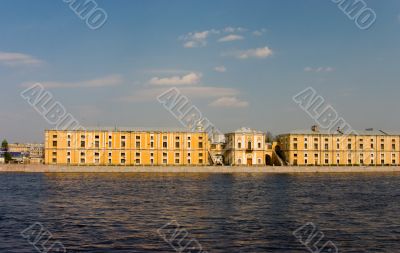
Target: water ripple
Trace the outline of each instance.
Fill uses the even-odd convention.
[[[174,252],[170,245],[163,240],[156,230],[174,219],[188,231],[190,238],[196,239],[207,252],[309,252],[293,235],[293,231],[308,222],[314,222],[327,239],[335,243],[341,252],[400,252],[400,219],[398,214],[400,205],[400,174],[325,174],[289,175],[237,174],[230,175],[199,174],[31,174],[5,173],[0,175],[0,252],[35,252],[34,248],[19,233],[38,221],[71,252]]]

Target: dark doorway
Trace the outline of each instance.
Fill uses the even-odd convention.
[[[247,160],[247,164],[248,166],[252,166],[252,158],[248,158]]]
[[[272,166],[272,159],[270,155],[266,155],[265,160],[267,166]]]

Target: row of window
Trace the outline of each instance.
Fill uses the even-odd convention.
[[[328,159],[324,159],[324,164],[328,165],[331,164],[330,160]],[[353,164],[353,160],[352,159],[348,159],[347,162],[348,165],[352,165]],[[359,162],[359,164],[363,165],[366,164],[364,160],[365,159],[360,159]],[[375,164],[375,160],[374,159],[370,159],[370,164],[373,165]],[[393,165],[397,165],[398,164],[395,158],[394,160],[393,158],[392,163]],[[383,165],[387,164],[385,160],[383,159],[382,159],[380,164]],[[298,165],[298,159],[294,159],[294,165]],[[304,159],[304,164],[309,164],[308,161],[308,159]],[[337,165],[341,164],[340,163],[340,159],[337,159],[336,162]],[[314,162],[315,165],[319,165],[319,162],[317,161]]]
[[[176,141],[180,141],[181,139],[181,137],[180,136],[176,136],[175,139]],[[86,135],[81,135],[80,137],[82,141],[82,139],[86,139]],[[120,138],[122,139],[120,140],[126,140],[126,136],[122,135]],[[135,139],[140,141],[141,140],[141,136],[136,136]],[[163,136],[163,140],[167,141],[168,140],[168,136]],[[98,140],[100,139],[100,137],[99,135],[95,135],[95,139]],[[154,141],[154,135],[151,135],[150,138],[151,141]],[[57,139],[58,136],[56,135],[52,135],[53,139]],[[67,139],[71,140],[71,135],[67,135]],[[191,140],[191,136],[187,136],[187,140],[189,141]],[[110,140],[112,140],[112,135],[109,135],[108,138]],[[203,140],[203,137],[201,136],[199,136],[199,140]]]
[[[141,153],[140,152],[136,152],[135,155],[136,157],[140,157],[141,155]],[[123,152],[119,154],[121,157],[125,157],[126,155],[127,154]],[[97,152],[95,152],[94,155],[95,157],[99,157],[101,155]],[[181,153],[175,153],[175,157],[180,157],[181,155]],[[53,156],[57,156],[57,152],[55,150],[52,154]],[[163,157],[167,157],[168,155],[165,151],[163,154]],[[71,156],[71,152],[69,150],[67,153],[67,156]],[[154,153],[152,151],[150,154],[150,157],[154,157]],[[81,156],[85,156],[85,152],[81,152],[80,154]],[[112,157],[112,152],[109,152],[108,155],[110,157]],[[199,157],[203,157],[203,153],[199,153]],[[191,157],[191,153],[187,153],[187,156],[190,157]]]
[[[252,143],[250,140],[247,144],[247,148],[248,150],[252,150]],[[237,145],[238,143],[238,149],[242,149],[242,142],[238,142]],[[261,142],[258,142],[257,145],[258,149],[261,149],[262,147],[262,146]]]
[[[237,164],[240,165],[246,165],[246,161],[244,160],[243,162],[242,159],[239,158],[237,161]],[[261,164],[259,165],[263,164],[262,161],[262,159],[260,158],[257,159],[257,164]]]
[[[316,153],[315,155],[314,153],[314,157],[317,158],[319,157],[319,154]],[[392,158],[395,158],[396,156],[396,154],[394,153],[392,153]],[[385,158],[385,154],[381,154],[381,158],[383,159]],[[294,155],[295,159],[296,157],[297,159],[298,155],[296,152]],[[353,155],[352,154],[348,154],[348,156],[350,159]],[[372,154],[371,152],[370,157],[372,157],[373,159],[374,156],[373,152]],[[329,156],[329,154],[325,154],[325,158],[328,158]],[[362,158],[364,157],[364,154],[362,154],[358,155]],[[308,157],[308,154],[306,153],[305,152],[304,157]],[[336,157],[340,157],[340,156],[339,152],[337,155],[336,153]]]
[[[120,165],[124,165],[126,164],[126,160],[125,158],[121,158],[120,161]],[[80,160],[80,164],[86,164],[86,160],[85,158],[81,158]],[[175,158],[175,164],[179,165],[180,163],[181,165],[181,160],[177,158],[176,160]],[[135,164],[139,165],[141,164],[141,160],[139,159],[135,159]],[[94,162],[94,164],[100,164],[100,159],[95,159]],[[57,164],[57,158],[52,158],[52,163]],[[155,164],[154,160],[152,157],[150,160],[150,164],[153,165]],[[168,160],[167,159],[163,159],[163,164],[168,164]],[[67,158],[67,164],[71,164],[71,158]],[[198,162],[198,164],[203,164],[203,159],[199,159]],[[108,164],[113,164],[112,159],[108,159]],[[191,164],[191,159],[187,159],[187,164]]]
[[[318,142],[321,140],[318,138],[314,138],[314,142]],[[372,137],[370,140],[371,143],[374,143],[375,141]],[[380,139],[381,144],[382,143],[385,142],[385,139]],[[304,142],[308,142],[308,138],[304,138]],[[329,139],[327,138],[324,139],[325,142],[329,142]],[[348,142],[352,142],[353,141],[350,137],[348,140]],[[293,141],[298,141],[298,138],[293,138]],[[339,142],[342,140],[339,138],[337,138],[336,141]],[[359,139],[359,142],[364,142],[364,139]],[[392,139],[392,143],[395,143],[396,141],[396,139]]]
[[[325,154],[324,159],[324,163],[326,164],[330,164],[329,154]],[[375,158],[373,153],[372,152],[369,156],[371,164],[375,164]],[[348,158],[347,160],[348,164],[353,164],[352,154],[348,154]],[[381,154],[380,156],[381,160],[381,164],[385,164],[386,163],[385,154]],[[359,157],[359,162],[360,164],[364,164],[364,154],[360,154]],[[392,153],[391,156],[392,160],[392,164],[396,164],[396,154]],[[314,154],[314,158],[315,164],[318,164],[319,154]],[[294,164],[298,165],[297,164],[298,158],[298,154],[294,153]],[[304,160],[305,164],[308,164],[308,154],[304,154]],[[340,154],[336,154],[336,163],[339,164],[340,162]]]
[[[135,144],[135,148],[139,150],[142,146],[140,141],[137,141]],[[126,142],[125,140],[121,140],[120,144],[121,148],[126,148]],[[82,148],[86,148],[86,141],[81,141],[80,143],[80,147]],[[101,147],[100,146],[100,142],[99,141],[95,141],[94,143],[94,147],[97,148]],[[175,144],[175,148],[178,149],[182,148],[181,147],[181,143],[180,142],[176,142]],[[164,141],[162,147],[166,149],[168,148],[168,142],[166,141]],[[201,149],[204,147],[203,142],[198,142],[198,148]],[[57,141],[53,141],[52,146],[53,147],[57,147],[58,145]],[[110,148],[114,147],[112,145],[112,141],[109,141],[108,143],[108,147]],[[71,141],[69,140],[67,140],[67,147],[71,147]],[[192,148],[191,142],[187,142],[187,148]],[[150,148],[154,148],[154,143],[152,140],[150,143]]]
[[[141,153],[136,151],[135,156],[135,163],[137,164],[141,164]],[[97,151],[94,154],[94,163],[99,165],[100,161],[100,155]],[[121,152],[123,153],[120,153],[120,163],[122,164],[126,164],[126,153]],[[80,163],[85,164],[86,162],[86,156],[85,152],[81,152],[80,155]],[[181,153],[175,153],[175,163],[180,165],[180,161]],[[57,163],[57,152],[52,152],[52,161],[53,163]],[[167,164],[168,162],[168,154],[164,152],[163,155],[163,164]],[[71,163],[71,152],[67,151],[67,163]],[[108,154],[108,163],[112,165],[112,154],[110,151]],[[203,164],[203,153],[199,153],[199,161],[198,159],[199,164]],[[154,165],[154,153],[150,153],[150,163]],[[191,165],[191,153],[187,153],[187,163]]]
[[[352,145],[350,142],[348,145],[347,143],[347,149],[351,150],[353,146]],[[314,149],[317,150],[319,149],[319,144],[315,143],[314,145]],[[359,145],[359,149],[362,150],[364,149],[364,144],[360,143]],[[293,145],[294,150],[296,150],[298,149],[298,145],[299,144],[295,143]],[[325,150],[329,150],[329,144],[325,144],[324,147]],[[307,150],[308,148],[308,143],[304,143],[304,149]],[[385,149],[385,144],[381,144],[380,148],[383,150]],[[392,144],[392,150],[396,150],[396,144]],[[340,148],[340,143],[337,143],[336,148],[338,151]],[[372,143],[371,142],[370,148],[373,149],[375,148],[374,144]]]

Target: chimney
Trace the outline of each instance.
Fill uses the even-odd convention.
[[[319,132],[319,127],[317,125],[313,125],[311,128],[312,131],[315,132]]]

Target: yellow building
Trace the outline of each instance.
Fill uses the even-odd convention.
[[[260,166],[271,165],[272,157],[272,145],[267,143],[266,142],[266,135],[265,133],[247,128],[242,128],[230,133],[225,135],[226,140],[225,153],[225,163],[229,165],[246,166]]]
[[[312,130],[295,131],[278,136],[279,147],[281,151],[281,157],[289,165],[322,165],[326,166],[333,165],[351,166],[370,165],[374,166],[389,165],[400,165],[400,135],[397,134],[371,130],[361,131],[348,135],[341,133],[339,129],[336,133],[331,133],[323,131],[319,131],[317,127],[313,127]]]
[[[29,148],[27,144],[15,143],[12,143],[8,144],[8,150],[9,152],[13,152],[28,153],[29,152]]]
[[[90,130],[45,130],[45,164],[70,165],[101,165],[124,166],[154,166],[158,165],[169,166],[173,166],[192,165],[197,166],[208,165],[208,136],[206,132],[198,131],[188,131],[184,130],[172,131],[132,129],[94,129]]]
[[[222,166],[224,163],[225,143],[223,142],[211,142],[210,145],[209,152],[211,159],[210,165]]]

